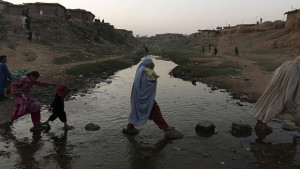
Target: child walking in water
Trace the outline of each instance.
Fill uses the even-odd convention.
[[[146,75],[147,79],[148,80],[153,82],[157,80],[156,79],[160,77],[161,76],[157,75],[155,71],[153,70],[155,66],[153,62],[150,62],[147,66],[143,71]]]
[[[9,121],[11,125],[17,119],[22,116],[26,114],[31,114],[31,117],[34,127],[40,127],[41,125],[40,121],[41,117],[41,113],[40,108],[41,110],[41,105],[32,98],[30,96],[30,90],[33,86],[34,85],[45,88],[50,86],[55,86],[55,84],[53,84],[46,82],[39,81],[37,80],[40,76],[39,72],[35,71],[31,71],[27,75],[20,78],[12,82],[11,87],[11,91],[14,95],[15,96],[16,104],[15,110],[12,115]]]
[[[73,128],[67,124],[67,120],[65,111],[64,110],[64,100],[68,94],[71,90],[66,84],[62,83],[57,88],[55,97],[50,107],[50,111],[52,111],[52,113],[48,120],[45,122],[44,123],[45,125],[49,125],[49,121],[54,121],[57,117],[61,120],[60,121],[64,123],[64,127],[62,128],[65,130],[69,130]],[[75,89],[74,89],[72,90],[77,90]]]

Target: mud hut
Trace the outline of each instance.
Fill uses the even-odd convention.
[[[5,14],[6,12],[6,8],[9,4],[10,6],[10,3],[5,1],[2,1],[0,0],[0,14]]]
[[[58,17],[65,17],[66,15],[66,8],[58,3],[42,3],[39,2],[35,3],[28,3],[24,4],[29,8],[30,13],[28,14],[33,15],[39,15],[40,10],[44,11],[43,12],[43,15],[54,16],[55,16],[55,11],[57,10]]]
[[[95,15],[88,11],[83,11],[82,14],[82,19],[88,21],[93,22],[93,21],[95,17]]]
[[[285,15],[286,13],[287,17],[285,24],[285,27],[287,30],[296,31],[300,30],[300,10],[298,9],[295,10],[286,12]]]
[[[93,15],[90,11],[88,11],[81,9],[67,9],[67,13],[69,17],[70,18],[74,19],[78,19],[88,21],[93,22],[93,21],[95,17],[94,13]],[[69,16],[70,15],[72,16]]]
[[[20,15],[21,17],[22,13],[24,13],[25,9],[25,5],[22,4],[20,5],[9,4],[5,6],[4,14],[11,15]]]

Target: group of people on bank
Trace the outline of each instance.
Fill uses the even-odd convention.
[[[266,124],[277,115],[281,113],[289,113],[295,116],[295,125],[300,126],[300,104],[296,99],[298,89],[300,82],[300,55],[292,61],[286,62],[276,69],[272,78],[261,97],[255,105],[252,111],[257,121],[255,128],[256,131],[260,131],[268,133],[272,132],[272,129]],[[131,111],[129,117],[129,122],[127,125],[127,130],[134,130],[136,126],[140,126],[146,123],[148,119],[153,120],[156,125],[163,131],[174,130],[174,127],[168,125],[163,117],[158,104],[155,99],[157,84],[157,79],[159,76],[154,70],[155,65],[152,59],[147,57],[143,59],[137,68],[131,93]],[[58,117],[64,124],[65,129],[68,129],[66,114],[64,110],[64,99],[71,90],[66,84],[61,84],[57,87],[55,97],[51,105],[52,116],[44,123],[40,123],[41,117],[41,108],[40,104],[30,97],[30,90],[34,85],[45,88],[51,86],[55,86],[57,85],[47,82],[38,80],[39,76],[39,72],[35,71],[31,71],[27,75],[14,80],[10,86],[11,93],[15,96],[16,104],[15,111],[13,112],[9,121],[11,124],[20,117],[26,114],[31,114],[32,121],[34,126],[48,125],[49,121],[53,121]],[[7,84],[7,79],[13,80],[11,75],[6,65],[7,59],[3,54],[0,58],[0,100],[8,99],[4,95],[4,88],[8,87]]]

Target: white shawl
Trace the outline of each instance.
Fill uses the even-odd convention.
[[[300,78],[300,55],[292,61],[288,61],[284,63],[278,68],[276,69],[270,82],[266,88],[260,99],[258,100],[253,109],[252,112],[255,118],[256,118],[264,123],[267,123],[280,113],[288,113],[294,115],[294,117],[299,116],[300,112],[299,102],[296,99],[297,92]]]

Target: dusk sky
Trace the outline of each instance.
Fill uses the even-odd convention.
[[[232,27],[237,24],[253,24],[261,18],[265,21],[285,20],[286,18],[285,12],[300,8],[300,0],[215,0],[61,0],[57,1],[51,0],[40,0],[36,1],[32,0],[3,0],[16,4],[40,2],[59,3],[67,8],[76,9],[78,8],[90,11],[94,14],[96,19],[103,19],[119,29],[124,29],[133,31],[133,34],[143,36],[145,35],[152,36],[156,34],[169,33],[174,33],[189,34],[197,32],[200,29],[212,29],[218,26],[227,26],[229,23]]]

